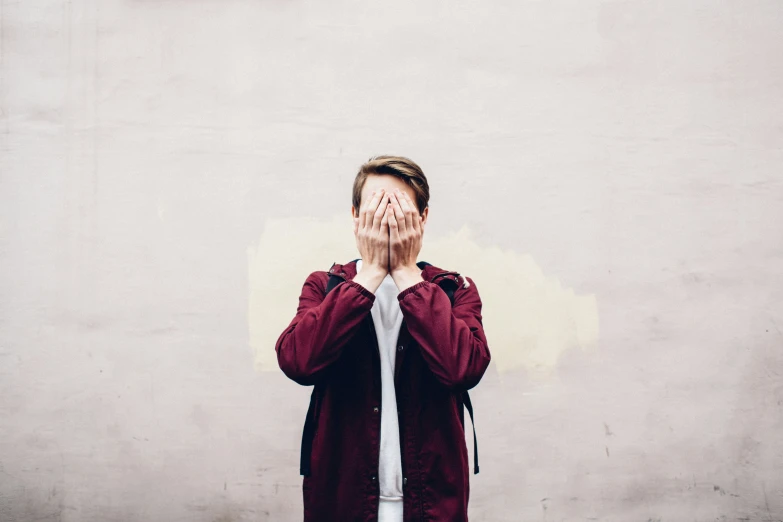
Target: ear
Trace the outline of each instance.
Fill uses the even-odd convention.
[[[428,215],[429,207],[426,207],[423,212],[422,215],[422,226],[426,225],[427,219],[428,219]]]

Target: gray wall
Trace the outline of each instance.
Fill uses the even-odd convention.
[[[350,188],[355,169],[373,153],[406,154],[421,164],[432,183],[431,213],[421,258],[472,277],[482,295],[493,364],[475,393],[483,472],[472,478],[472,521],[770,521],[783,519],[783,219],[783,4],[776,0],[751,2],[499,1],[361,3],[300,1],[2,0],[0,12],[0,521],[301,521],[298,445],[309,391],[286,379],[274,364],[274,340],[293,315],[302,281],[309,272],[358,257],[350,230]]]

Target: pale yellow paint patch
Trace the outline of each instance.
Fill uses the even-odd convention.
[[[519,368],[545,373],[553,368],[564,351],[571,348],[588,349],[596,344],[599,332],[598,310],[595,295],[576,295],[570,288],[564,288],[556,277],[547,276],[531,257],[495,247],[479,246],[468,226],[463,226],[459,231],[442,237],[425,236],[425,242],[419,257],[445,269],[457,271],[473,280],[481,294],[483,322],[494,364],[501,374]],[[278,337],[294,316],[304,279],[314,270],[328,270],[333,262],[344,263],[359,256],[355,244],[350,216],[337,216],[332,219],[296,218],[268,220],[258,244],[248,249],[249,291],[249,340],[255,354],[255,368],[261,371],[278,371],[274,346]]]

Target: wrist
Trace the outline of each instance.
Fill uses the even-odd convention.
[[[387,269],[379,265],[369,264],[364,264],[363,262],[361,269],[356,275],[365,274],[366,277],[373,278],[383,278],[389,273]]]
[[[361,269],[352,280],[366,288],[373,293],[378,289],[387,274],[386,270],[379,267],[366,266],[364,264]]]
[[[410,277],[421,276],[422,270],[416,265],[415,264],[408,266],[399,266],[390,271],[393,276]]]
[[[422,272],[415,264],[413,267],[401,267],[394,270],[391,274],[400,292],[401,292],[410,287],[423,281]]]

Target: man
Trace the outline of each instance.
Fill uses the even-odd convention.
[[[334,263],[329,271],[314,271],[305,280],[295,317],[276,342],[279,366],[288,377],[302,385],[315,385],[302,446],[304,521],[467,522],[470,472],[464,430],[462,393],[478,384],[491,360],[483,328],[480,298],[474,280],[417,260],[428,215],[429,185],[420,167],[406,157],[376,156],[361,167],[354,181],[352,210],[354,234],[361,258],[342,265]],[[456,283],[452,303],[438,282],[445,278]],[[326,293],[330,275],[339,277],[339,283]]]

